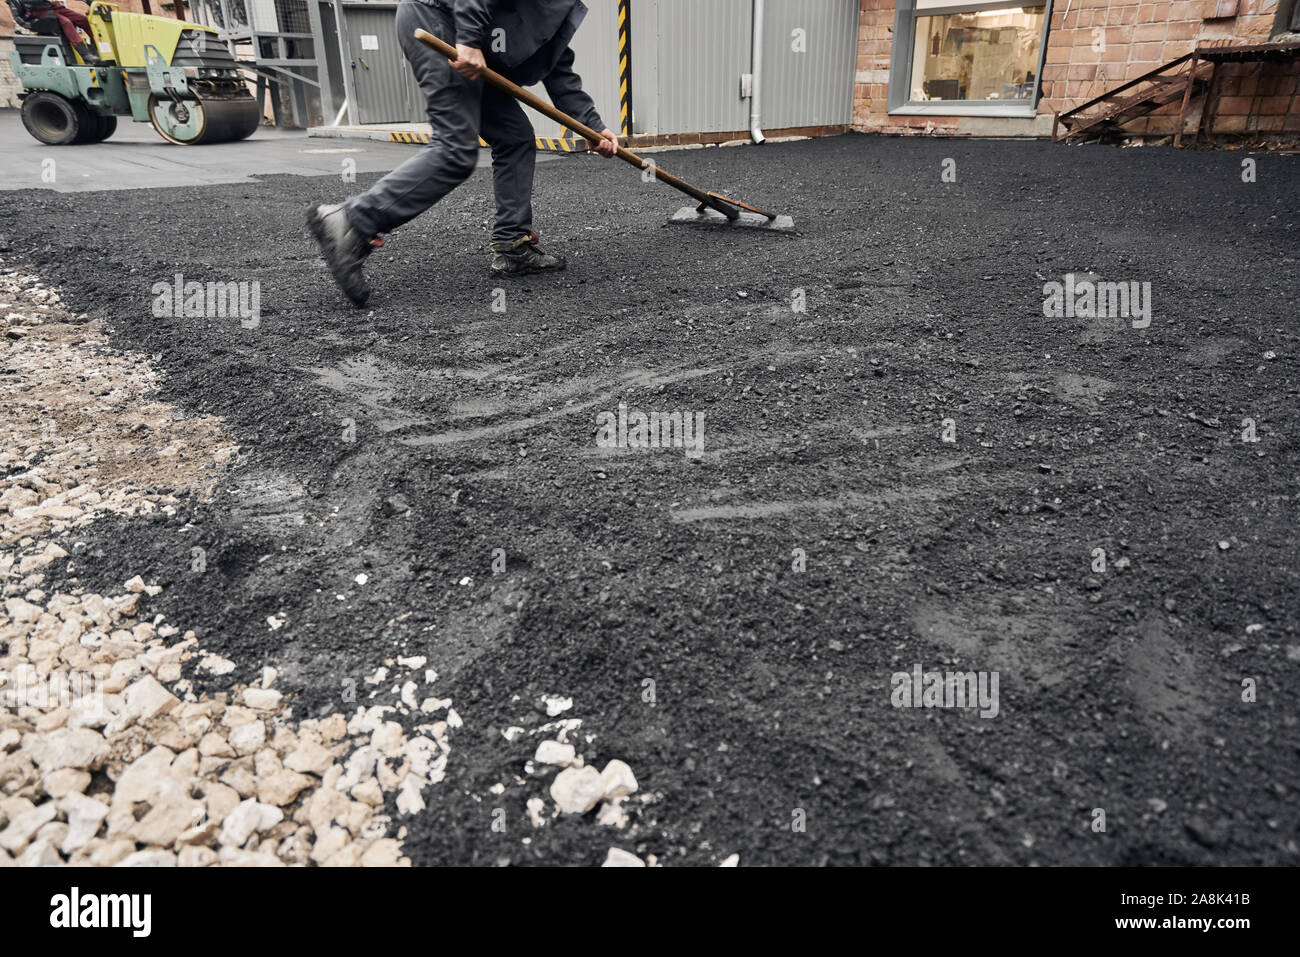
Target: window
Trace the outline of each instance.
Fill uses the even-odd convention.
[[[899,0],[890,83],[889,112],[969,115],[1034,116],[1047,28],[1050,17],[1050,2],[1025,6],[992,0],[984,3],[956,5],[949,0]]]
[[[1280,0],[1274,22],[1272,32],[1273,37],[1288,33],[1300,33],[1300,0]]]
[[[1035,89],[1044,6],[916,17],[915,46],[912,63],[911,101],[955,100],[1031,100]]]

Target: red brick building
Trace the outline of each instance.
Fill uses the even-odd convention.
[[[953,0],[862,0],[854,117],[855,129],[880,132],[988,135],[1043,135],[1051,132],[1053,113],[1066,111],[1208,44],[1241,45],[1300,41],[1300,0],[1052,0],[1024,6],[1002,2],[958,3]],[[1215,132],[1300,133],[1300,57],[1283,55],[1274,60],[1220,64],[1215,82],[1196,85],[1186,107],[1188,126],[1209,106]],[[1125,131],[1155,135],[1175,132],[1183,105],[1180,98],[1125,125]],[[1209,77],[1208,63],[1199,75]]]

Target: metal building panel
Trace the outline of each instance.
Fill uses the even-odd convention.
[[[617,0],[584,0],[589,9],[587,15],[571,43],[575,56],[575,71],[582,77],[584,91],[591,95],[602,118],[609,127],[617,131],[619,124],[619,85]],[[527,108],[537,136],[578,138],[557,123]],[[551,102],[542,84],[528,88],[541,98]]]
[[[394,4],[366,3],[344,5],[344,16],[351,60],[350,64],[357,101],[359,123],[395,123],[419,121],[428,118],[424,100],[399,44],[396,31]]]
[[[764,129],[851,124],[860,8],[858,0],[765,0],[765,12],[761,106],[761,124]]]
[[[750,71],[752,16],[752,0],[657,0],[656,9],[658,96],[656,124],[658,134],[734,131],[748,129],[749,101],[740,97],[740,76]],[[633,5],[634,30],[650,28],[638,2]],[[634,99],[653,94],[654,87],[634,89]]]
[[[632,96],[633,133],[654,135],[658,132],[658,0],[634,0],[632,7]]]

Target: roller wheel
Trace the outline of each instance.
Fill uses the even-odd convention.
[[[43,90],[32,92],[23,99],[21,113],[24,124],[30,134],[39,141],[48,145],[64,145],[86,142],[86,137],[98,132],[99,126],[88,109],[80,101],[72,101],[57,93]]]
[[[87,115],[87,120],[82,130],[74,142],[78,144],[88,144],[101,142],[115,131],[117,120],[116,116],[107,116],[96,112],[88,107],[83,107]],[[83,104],[74,104],[81,107]]]
[[[106,115],[100,114],[98,117],[100,125],[100,134],[97,141],[102,141],[111,137],[116,131],[118,123],[118,117],[115,115]]]
[[[256,102],[250,96],[225,99],[187,99],[177,102],[151,95],[148,102],[148,111],[151,123],[162,138],[179,145],[193,145],[224,142],[246,138],[258,127],[260,118]]]

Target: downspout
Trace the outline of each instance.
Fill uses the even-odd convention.
[[[756,144],[763,144],[766,138],[761,128],[761,97],[762,51],[764,28],[764,0],[753,0],[752,21],[751,60],[752,64],[750,130],[751,139]]]
[[[336,36],[338,45],[345,96],[344,108],[347,113],[349,124],[357,125],[359,121],[353,77],[350,44],[345,31],[345,20],[340,0],[331,0],[335,18]],[[344,113],[341,108],[340,116]]]

